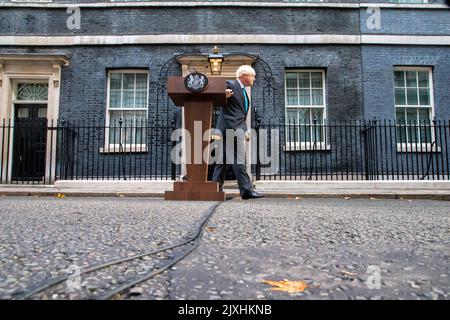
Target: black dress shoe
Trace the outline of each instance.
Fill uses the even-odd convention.
[[[265,197],[265,195],[261,193],[254,191],[250,191],[252,192],[247,192],[245,193],[241,196],[243,200],[253,199],[256,198],[260,198]]]

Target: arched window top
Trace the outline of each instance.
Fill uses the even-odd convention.
[[[48,99],[48,83],[19,83],[17,86],[17,94],[16,99],[20,101],[44,101]]]

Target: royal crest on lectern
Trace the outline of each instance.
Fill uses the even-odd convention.
[[[208,84],[208,80],[207,76],[203,74],[198,72],[193,72],[195,73],[191,73],[185,77],[184,82],[186,89],[194,93],[198,93],[203,91],[207,89]]]

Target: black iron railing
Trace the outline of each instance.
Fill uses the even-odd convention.
[[[171,161],[171,151],[174,145],[170,138],[174,128],[173,122],[168,125],[158,125],[148,121],[130,120],[120,120],[109,124],[96,120],[84,120],[74,121],[70,120],[50,121],[39,119],[21,121],[4,120],[0,132],[1,165],[0,179],[3,184],[51,184],[57,180],[150,180],[175,179],[176,168]]]
[[[268,135],[267,142],[260,139],[257,143],[258,156],[255,171],[257,180],[415,180],[450,180],[449,146],[450,120],[434,120],[430,122],[423,122],[397,123],[392,120],[342,121],[321,122],[316,120],[312,123],[256,124],[257,135]],[[265,161],[261,161],[261,153],[266,156]]]
[[[253,141],[253,152],[258,155],[253,167],[256,180],[450,180],[450,120],[439,120],[417,123],[397,123],[391,120],[369,120],[365,121],[349,121],[273,124],[255,124],[257,136],[266,138]],[[1,169],[0,180],[2,184],[51,184],[58,180],[174,180],[180,173],[180,167],[172,162],[171,153],[177,141],[171,141],[171,136],[176,127],[175,122],[160,125],[150,121],[122,120],[109,124],[96,120],[73,120],[48,121],[44,119],[18,119],[13,120],[3,120],[0,130]]]

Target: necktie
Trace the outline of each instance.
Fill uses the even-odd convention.
[[[248,98],[246,92],[245,87],[243,87],[242,90],[245,102],[245,112],[247,113],[248,108],[249,104]]]

